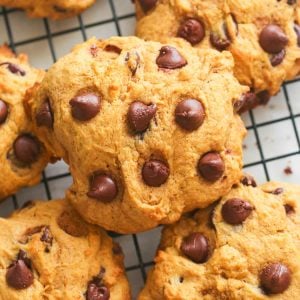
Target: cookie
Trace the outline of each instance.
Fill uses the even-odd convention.
[[[40,87],[32,96],[31,113],[40,137],[55,156],[63,158],[69,164],[74,183],[67,192],[67,197],[82,216],[88,221],[113,231],[124,233],[143,231],[163,223],[175,222],[184,211],[207,206],[226,192],[240,179],[242,162],[242,145],[245,129],[233,105],[247,90],[232,76],[233,60],[228,52],[194,49],[187,46],[179,47],[152,42],[146,42],[134,37],[114,37],[103,41],[92,39],[78,46],[69,54],[60,60],[50,69]]]
[[[130,300],[130,292],[123,266],[123,256],[120,246],[112,241],[102,228],[86,224],[65,200],[55,200],[47,202],[30,202],[22,209],[16,212],[9,219],[0,219],[0,236],[1,242],[0,251],[1,255],[0,270],[0,296],[1,300],[20,299],[28,300],[53,299],[76,300],[114,299]]]
[[[10,7],[17,8],[25,10],[30,17],[41,18],[48,17],[52,19],[61,19],[71,17],[81,13],[83,11],[92,5],[96,0],[50,0],[46,1],[34,0],[0,0],[0,5]]]
[[[138,300],[181,299],[234,300],[247,299],[251,300],[276,299],[285,300],[298,299],[300,291],[300,186],[275,182],[271,182],[258,187],[243,185],[236,186],[232,191],[213,207],[199,211],[184,217],[176,224],[166,227],[163,232],[160,246],[155,260],[156,264],[148,276],[146,285]],[[252,184],[246,180],[244,184]]]
[[[138,21],[136,31],[138,36],[147,40],[156,40],[162,42],[170,42],[186,43],[197,48],[213,48],[220,51],[227,50],[231,52],[235,61],[235,75],[241,83],[250,86],[252,93],[243,100],[243,107],[239,108],[241,113],[260,104],[266,104],[271,96],[278,92],[283,81],[294,78],[300,72],[300,29],[299,25],[300,19],[300,2],[295,0],[291,1],[287,0],[282,1],[272,0],[261,1],[257,0],[248,1],[224,0],[213,1],[189,0],[135,0],[136,4]]]
[[[28,65],[27,56],[23,54],[16,56],[5,46],[0,46],[0,141],[0,200],[14,193],[22,187],[32,185],[38,183],[40,179],[42,171],[49,160],[49,156],[33,132],[33,127],[26,115],[23,105],[23,101],[25,97],[26,90],[30,88],[37,82],[41,81],[44,75],[43,71],[32,68]]]

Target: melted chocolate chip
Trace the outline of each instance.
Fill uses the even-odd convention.
[[[241,181],[241,182],[243,185],[248,186],[257,187],[257,184],[254,178],[251,176],[247,174],[245,174],[242,180]]]
[[[23,134],[18,137],[15,141],[13,145],[14,152],[17,159],[23,163],[27,164],[31,164],[37,161],[41,151],[40,146],[40,145],[37,139],[27,134]]]
[[[181,245],[181,250],[184,254],[186,256],[196,263],[203,263],[207,261],[209,253],[209,244],[207,238],[202,234],[198,232],[193,232],[195,233],[192,233],[184,239]]]
[[[288,267],[281,263],[271,263],[264,267],[260,274],[260,282],[263,288],[267,294],[276,294],[283,293],[289,286],[291,282],[291,272]]]
[[[269,101],[271,97],[270,93],[266,90],[264,90],[256,94],[259,101],[259,104],[262,105],[266,105]]]
[[[285,57],[286,53],[286,51],[287,50],[283,49],[278,53],[273,55],[270,59],[271,65],[274,67],[280,64],[281,64],[281,63]]]
[[[225,50],[230,46],[231,42],[226,25],[223,26],[224,33],[224,37],[221,36],[220,33],[214,32],[213,31],[210,35],[210,41],[213,46],[218,50],[221,51]]]
[[[27,257],[26,253],[24,251],[20,250],[17,260],[12,263],[8,268],[6,274],[6,281],[9,286],[13,288],[18,290],[27,288],[33,284],[34,277],[32,272],[31,269],[31,262]]]
[[[280,187],[278,188],[276,188],[273,192],[272,190],[272,194],[277,195],[279,195],[283,193],[284,191],[284,189]]]
[[[88,193],[87,192],[88,197],[90,197],[99,200],[103,202],[110,202],[115,199],[118,193],[118,190],[116,182],[109,176],[104,174],[100,174],[98,175],[94,175],[92,178],[90,185],[90,189]]]
[[[295,213],[295,212],[294,208],[290,205],[289,204],[285,204],[284,206],[286,214],[289,215],[293,213]]]
[[[145,183],[149,186],[155,187],[159,187],[160,186],[166,182],[169,176],[170,172],[168,165],[161,161],[152,159],[146,162],[145,163],[142,170],[142,176]]]
[[[298,1],[296,0],[287,0],[287,4],[290,5],[292,5],[296,3]]]
[[[8,106],[4,101],[0,99],[0,124],[2,124],[6,121],[8,114]]]
[[[216,152],[209,152],[202,156],[198,163],[198,170],[201,176],[205,179],[212,182],[216,181],[221,178],[225,170],[225,167],[224,162],[220,154]]]
[[[251,213],[253,209],[252,205],[248,202],[244,200],[237,198],[232,198],[234,199],[227,200],[225,204],[223,205],[222,210],[222,215],[224,220],[228,223],[232,225],[237,225],[243,223],[248,217]]]
[[[107,300],[110,298],[110,294],[109,289],[105,286],[98,286],[94,283],[89,283],[86,295],[86,299],[89,300]]]
[[[247,92],[247,93],[242,94],[239,100],[237,100],[234,104],[234,109],[236,113],[241,114],[252,109],[253,108],[258,104],[258,99],[255,93],[251,92]]]
[[[166,69],[174,69],[181,68],[187,65],[187,61],[185,59],[177,50],[177,49],[171,46],[164,46],[160,49],[160,53],[156,60],[156,64],[157,64],[159,68]]]
[[[157,2],[157,0],[139,0],[140,4],[142,8],[145,13],[154,8]]]
[[[36,115],[36,122],[38,127],[43,127],[52,128],[53,126],[53,114],[51,109],[49,100],[45,100],[47,101],[43,102],[38,111]]]
[[[118,47],[114,45],[109,44],[105,46],[104,50],[108,52],[112,52],[118,54],[120,54],[122,51],[123,50]]]
[[[200,43],[203,39],[205,35],[205,30],[203,24],[199,21],[195,19],[186,19],[180,26],[178,30],[177,36],[183,38],[189,42],[193,45]]]
[[[288,42],[288,39],[286,35],[280,27],[276,25],[272,24],[265,26],[261,32],[259,38],[259,42],[261,46],[264,50],[265,51],[272,54],[276,54],[280,52],[284,49]]]
[[[147,130],[149,126],[151,121],[155,115],[157,110],[156,105],[154,104],[147,105],[141,102],[137,101],[131,104],[128,111],[127,117],[129,125],[132,130],[137,133],[141,133]]]
[[[1,63],[0,66],[5,65],[7,65],[7,69],[12,73],[20,76],[25,76],[26,74],[27,73],[23,70],[17,65],[12,63],[6,62],[5,63]]]
[[[294,29],[296,33],[297,37],[297,44],[300,48],[300,26],[298,24],[294,24]]]
[[[73,118],[74,118],[80,121],[87,121],[93,118],[99,113],[100,109],[100,98],[98,95],[88,92],[90,93],[85,93],[77,96],[70,100],[71,109]]]
[[[52,246],[53,238],[53,237],[50,230],[49,226],[46,226],[44,229],[40,239],[42,243],[43,242],[44,242],[50,246]]]
[[[175,119],[177,123],[178,124],[183,128],[189,131],[193,131],[199,128],[203,123],[205,116],[205,114],[203,106],[200,101],[193,99],[188,99],[181,101],[177,106],[175,112]]]

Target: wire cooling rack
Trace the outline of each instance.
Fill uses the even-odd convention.
[[[33,66],[46,69],[61,56],[69,52],[73,46],[93,36],[104,38],[115,35],[133,35],[135,22],[134,9],[131,0],[98,0],[96,4],[79,16],[61,21],[52,21],[45,19],[29,19],[23,12],[13,9],[0,8],[0,44],[7,43],[18,53],[27,53]],[[244,143],[244,153],[245,171],[255,176],[258,182],[262,183],[268,180],[284,181],[298,183],[300,176],[300,78],[284,84],[280,92],[267,106],[259,108],[252,112],[245,114],[243,118],[248,129],[248,135]],[[113,236],[121,244],[125,255],[125,264],[128,277],[131,282],[134,300],[144,283],[147,271],[151,267],[153,259],[160,238],[160,227],[151,231],[135,235]],[[6,216],[27,201],[37,199],[51,199],[63,197],[65,191],[72,181],[66,165],[61,161],[53,165],[49,165],[43,174],[43,181],[35,187],[24,189],[6,201],[0,204],[0,216]]]

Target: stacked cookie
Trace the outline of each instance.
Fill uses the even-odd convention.
[[[91,39],[76,47],[52,66],[47,73],[29,67],[25,56],[15,57],[7,47],[0,48],[0,74],[3,78],[0,91],[0,132],[4,139],[1,146],[0,198],[5,198],[23,186],[35,184],[47,162],[62,159],[69,165],[73,182],[66,192],[66,199],[30,203],[7,219],[0,219],[1,232],[0,293],[2,299],[74,299],[101,300],[130,298],[129,286],[124,274],[122,250],[107,236],[104,229],[122,233],[136,233],[166,224],[154,266],[139,299],[296,299],[300,298],[300,222],[299,201],[300,187],[281,183],[268,183],[258,188],[253,177],[242,175],[242,144],[246,131],[239,114],[267,101],[278,91],[282,82],[297,75],[300,68],[299,3],[295,1],[257,1],[137,0],[137,35],[146,40],[135,37],[113,37],[106,40]],[[94,1],[22,1],[0,1],[0,5],[25,8],[31,16],[60,18],[77,14]],[[163,18],[165,23],[156,22]]]

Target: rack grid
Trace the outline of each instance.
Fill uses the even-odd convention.
[[[24,52],[28,54],[32,64],[36,67],[47,68],[60,57],[68,52],[74,45],[94,36],[98,38],[104,38],[114,35],[134,35],[134,25],[135,21],[134,8],[131,0],[98,0],[94,6],[78,16],[67,20],[59,21],[53,21],[46,19],[30,19],[21,11],[14,9],[0,8],[0,44],[6,43],[17,53]],[[284,181],[298,183],[300,176],[300,118],[300,79],[295,79],[284,84],[279,94],[267,105],[248,113],[243,116],[248,131],[248,135],[244,143],[244,153],[245,171],[255,176],[258,182],[264,182],[268,180]],[[146,273],[153,263],[153,259],[159,240],[161,227],[150,231],[134,235],[112,235],[122,246],[125,256],[125,264],[127,273],[132,286],[134,299],[146,280]],[[6,216],[30,199],[49,199],[63,197],[65,189],[71,184],[71,178],[67,167],[62,161],[48,167],[44,171],[41,183],[37,186],[25,189],[0,204],[0,216]]]

